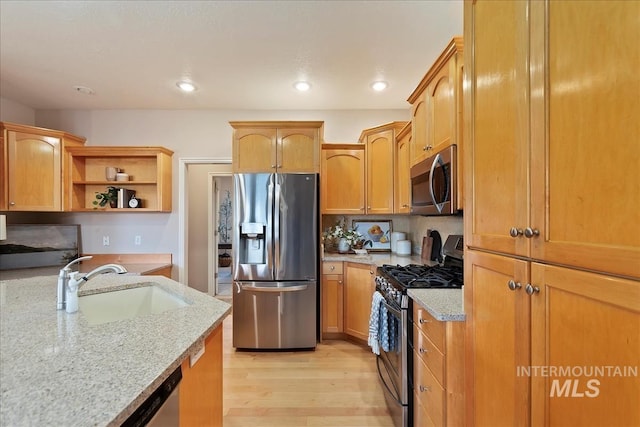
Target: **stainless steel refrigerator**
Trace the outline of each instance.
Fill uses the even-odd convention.
[[[234,174],[234,184],[233,277],[233,346],[242,349],[292,349],[315,348],[317,325],[318,233],[318,191],[317,174],[277,174],[259,173],[255,174]]]

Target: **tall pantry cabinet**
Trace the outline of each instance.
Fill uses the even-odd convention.
[[[512,2],[485,0],[465,1],[465,200],[465,307],[467,314],[467,383],[469,408],[467,418],[475,425],[640,425],[640,383],[636,377],[615,375],[611,372],[588,375],[590,368],[640,366],[640,181],[637,175],[640,164],[640,114],[638,69],[640,65],[639,28],[640,2],[626,1],[593,2],[536,0]],[[586,368],[572,371],[566,376],[566,367]],[[549,367],[546,375],[535,367]]]

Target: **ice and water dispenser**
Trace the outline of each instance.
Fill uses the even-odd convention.
[[[240,239],[238,251],[239,261],[240,264],[265,264],[267,255],[265,234],[266,224],[254,222],[240,223]]]

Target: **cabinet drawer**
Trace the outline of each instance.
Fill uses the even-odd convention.
[[[414,416],[414,421],[413,425],[417,427],[434,427],[436,426],[429,416],[426,410],[420,402],[419,398],[419,394],[414,393],[413,397],[414,401],[414,408],[413,412]]]
[[[446,354],[445,343],[445,322],[438,321],[424,309],[414,302],[413,311],[413,320],[417,328],[423,332],[443,354]]]
[[[417,328],[414,328],[413,335],[414,348],[417,356],[424,362],[441,385],[444,385],[445,365],[444,356],[429,338]]]
[[[444,406],[445,398],[445,392],[438,382],[415,351],[414,352],[414,392],[417,396],[417,400],[422,404],[428,415],[435,425],[440,426],[444,425],[445,420],[444,418],[445,410]]]
[[[341,262],[323,262],[323,270],[322,274],[343,274],[343,263]]]

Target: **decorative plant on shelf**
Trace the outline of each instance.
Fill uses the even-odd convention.
[[[337,246],[339,252],[346,252],[349,248],[356,249],[361,249],[367,245],[371,245],[371,241],[365,239],[361,233],[356,230],[345,227],[342,221],[338,221],[336,225],[326,230],[323,234],[325,249],[329,248],[329,252],[335,246]],[[340,241],[342,241],[342,249],[341,246]],[[347,247],[345,250],[345,244]]]
[[[96,192],[95,198],[97,199],[93,201],[94,209],[96,209],[99,207],[105,207],[108,203],[111,208],[117,207],[118,192],[118,188],[113,186],[108,186],[106,192]]]

